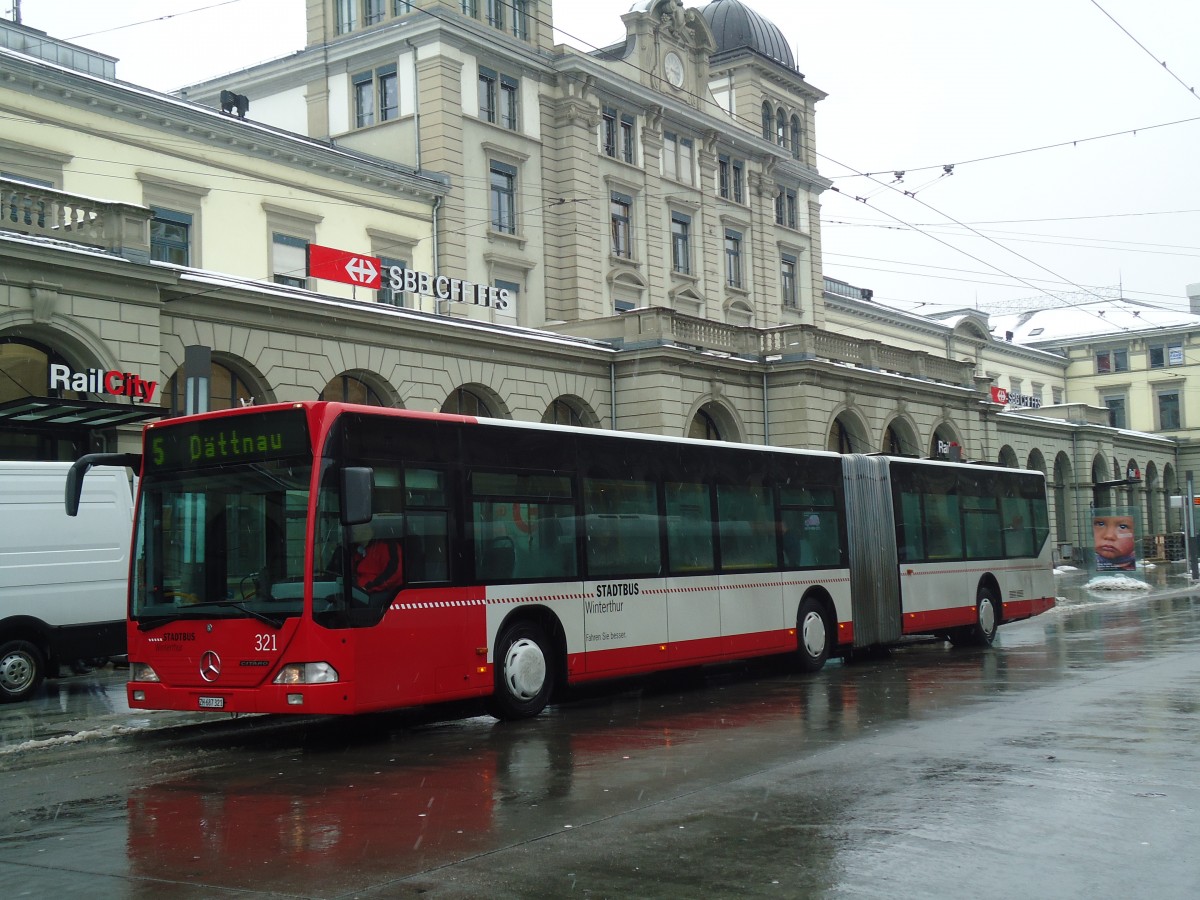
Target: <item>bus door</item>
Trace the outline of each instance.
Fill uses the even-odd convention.
[[[846,508],[848,552],[850,572],[854,634],[854,646],[861,647],[897,641],[901,637],[902,616],[894,513],[887,458],[852,453],[842,458]]]

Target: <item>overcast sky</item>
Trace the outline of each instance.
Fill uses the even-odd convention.
[[[1181,0],[747,0],[747,4],[781,27],[808,82],[830,95],[816,107],[819,168],[840,190],[823,194],[824,274],[875,290],[875,297],[918,312],[1044,297],[1043,291],[1068,292],[1078,301],[1117,295],[1172,308],[1186,307],[1186,284],[1200,282],[1200,96],[1188,89],[1200,85],[1200,1]],[[298,50],[304,43],[304,0],[22,0],[22,22],[119,58],[118,78],[166,91]],[[553,14],[564,41],[585,48],[619,41],[630,0],[557,0]],[[13,0],[0,0],[0,13],[10,17]]]

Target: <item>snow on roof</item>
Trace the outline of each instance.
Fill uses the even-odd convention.
[[[1107,299],[1006,315],[991,315],[990,321],[993,337],[1019,344],[1038,346],[1088,338],[1110,336],[1114,337],[1166,329],[1200,329],[1200,316],[1180,310],[1174,310],[1125,299]]]

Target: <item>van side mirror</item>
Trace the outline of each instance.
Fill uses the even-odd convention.
[[[369,467],[344,467],[341,472],[341,524],[347,526],[368,523],[373,515],[372,505],[373,485],[373,469]]]
[[[77,516],[81,498],[83,480],[87,472],[94,466],[121,466],[131,468],[136,474],[140,474],[142,465],[142,455],[134,453],[97,453],[81,456],[70,468],[67,475],[64,500],[67,515],[73,517]]]

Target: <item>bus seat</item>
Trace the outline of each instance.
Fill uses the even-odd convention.
[[[490,578],[506,579],[512,577],[515,569],[516,556],[515,543],[510,536],[500,536],[491,540],[485,549],[482,560],[483,576]]]

